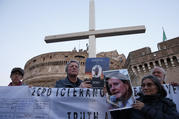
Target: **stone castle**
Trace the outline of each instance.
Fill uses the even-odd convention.
[[[63,79],[67,76],[66,75],[65,68],[67,63],[71,60],[76,60],[80,62],[80,71],[78,77],[83,80],[85,75],[85,66],[86,58],[88,58],[88,54],[87,51],[79,50],[78,52],[75,50],[67,52],[54,52],[50,53],[42,54],[38,56],[34,57],[28,61],[25,65],[24,72],[25,70],[24,79],[24,83],[28,85],[35,86],[50,87],[54,87],[56,80]],[[120,56],[116,50],[114,51],[106,52],[102,52],[98,54],[97,53],[97,57],[109,57],[110,59],[110,69],[118,69],[122,68],[125,64],[126,59],[124,55],[122,53]]]
[[[128,69],[131,79],[133,85],[135,86],[140,85],[140,84],[142,77],[148,74],[150,74],[151,69],[155,67],[153,66],[159,66],[165,69],[166,71],[166,82],[168,83],[172,81],[177,82],[179,83],[179,42],[179,37],[172,39],[159,43],[158,44],[158,51],[154,52],[151,52],[151,50],[149,47],[145,47],[141,49],[140,49],[130,52],[128,56],[125,64],[127,69]]]
[[[125,56],[121,53],[120,56],[116,50],[108,52],[102,52],[97,54],[97,57],[109,57],[110,59],[110,70],[120,69],[122,68],[126,68],[128,69],[132,84],[133,85],[135,86],[140,85],[141,79],[144,76],[150,73],[151,69],[155,66],[159,66],[164,68],[166,71],[167,75],[166,80],[167,78],[166,82],[169,82],[174,81],[179,83],[179,37],[172,39],[159,43],[158,44],[158,51],[154,52],[151,52],[151,48],[147,47],[130,52],[126,60]],[[64,52],[54,52],[50,53],[42,54],[31,59],[26,63],[24,69],[25,73],[24,78],[24,82],[25,84],[35,86],[54,87],[56,80],[62,79],[66,76],[65,67],[68,62],[69,61],[73,59],[74,60],[78,60],[80,63],[80,68],[79,77],[80,79],[84,79],[85,71],[85,65],[86,59],[88,55],[87,51],[79,50],[80,51],[72,50],[74,51]]]

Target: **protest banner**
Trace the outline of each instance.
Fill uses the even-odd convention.
[[[28,86],[10,86],[12,87],[5,86],[1,86],[0,89],[0,119],[111,119],[110,114],[108,111],[108,104],[107,104],[105,95],[102,89],[98,89],[94,88],[95,89],[69,88],[53,88],[37,87],[33,87],[29,88]],[[173,86],[168,84],[164,86],[168,93],[167,97],[170,98],[176,103],[177,109],[179,112],[179,86]],[[140,92],[140,87],[135,87],[134,89],[133,87],[134,93],[135,94],[137,94],[139,90]]]
[[[110,119],[110,115],[107,108],[106,100],[103,89],[98,89],[92,88],[94,89],[76,88],[52,88],[36,87],[28,88],[27,86],[11,87],[13,86],[9,87],[0,87],[0,119]]]

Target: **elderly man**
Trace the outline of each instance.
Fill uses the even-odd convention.
[[[58,88],[73,88],[77,87],[82,88],[91,88],[91,84],[89,84],[86,82],[84,82],[77,77],[79,72],[80,65],[78,61],[72,60],[66,65],[66,69],[65,70],[67,74],[67,77],[66,78],[62,80],[58,80],[56,83],[55,87]]]
[[[151,74],[155,76],[159,79],[161,84],[165,84],[165,79],[166,73],[164,69],[160,67],[157,66],[153,68],[151,72]]]
[[[166,73],[164,69],[160,67],[157,66],[153,68],[151,72],[151,74],[155,76],[159,79],[161,84],[165,84],[166,82],[165,83],[166,79]],[[170,82],[170,84],[174,86],[178,86],[179,84],[179,83],[175,82]]]
[[[10,79],[11,77],[12,82],[10,82],[8,86],[21,86],[22,85],[22,81],[24,73],[24,70],[18,67],[16,67],[12,69],[11,72]]]

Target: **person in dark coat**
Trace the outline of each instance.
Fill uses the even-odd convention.
[[[167,98],[166,99],[167,93],[161,84],[157,77],[156,77],[152,75],[147,75],[149,76],[145,76],[142,80],[141,86],[142,92],[141,96],[137,99],[135,104],[133,104],[133,109],[130,110],[130,119],[179,119],[179,114],[176,109],[176,105],[171,99]]]
[[[148,76],[143,77],[141,85],[142,92],[140,93],[140,97],[135,101],[137,102],[133,104],[133,108],[124,110],[116,111],[111,112],[112,119],[179,119],[179,114],[176,109],[176,105],[171,99],[167,98],[166,99],[167,93],[161,84],[157,77],[156,77],[152,75],[148,75]]]
[[[86,82],[79,79],[78,76],[80,66],[79,62],[75,60],[72,60],[67,63],[65,71],[66,71],[67,75],[67,77],[65,79],[56,81],[55,87],[58,88],[90,88],[91,86],[91,84],[89,84]]]

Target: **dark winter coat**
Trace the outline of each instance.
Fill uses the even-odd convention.
[[[140,98],[136,100],[138,100],[144,103],[144,107],[140,110],[132,108],[127,110],[123,110],[115,112],[111,112],[113,119],[179,119],[179,114],[176,109],[176,105],[171,99],[167,98],[165,98],[167,94],[165,90],[159,81],[155,76],[149,75],[147,76],[146,76],[142,79],[142,83],[145,79],[151,79],[158,89],[157,94],[153,95],[143,95],[143,93],[141,93]]]
[[[133,109],[130,110],[130,119],[179,119],[179,114],[176,109],[176,105],[171,99],[162,97],[161,96],[157,94],[158,95],[145,96],[141,96],[138,100],[144,103],[145,104],[143,108],[141,110]]]
[[[179,114],[176,109],[176,106],[172,100],[168,98],[160,98],[160,96],[157,95],[153,96],[141,96],[138,100],[144,103],[145,105],[141,110],[133,109],[134,108],[111,112],[111,117],[112,115],[113,119],[179,119]]]
[[[67,76],[64,80],[60,80],[56,81],[56,83],[55,87],[58,88],[74,88],[79,87],[82,81],[82,79],[81,81],[78,77],[77,80],[77,82],[75,83],[71,82],[68,78]]]

